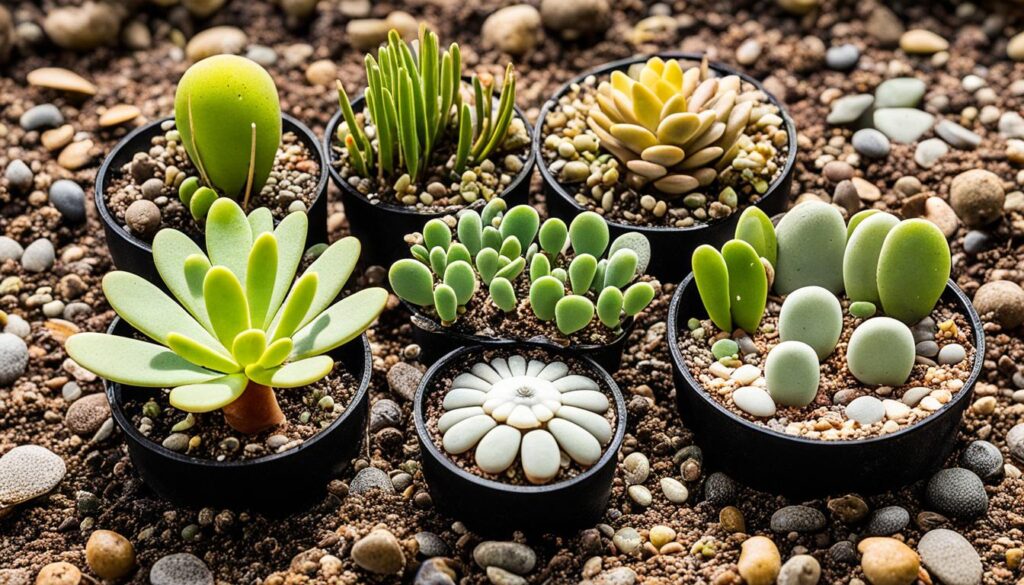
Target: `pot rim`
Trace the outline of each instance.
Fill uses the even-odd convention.
[[[403,299],[398,299],[414,318],[424,320],[432,324],[435,328],[432,332],[442,333],[455,338],[467,344],[475,344],[493,347],[518,344],[528,345],[533,347],[548,348],[558,351],[592,351],[608,348],[620,343],[632,332],[636,321],[634,317],[628,317],[623,321],[622,332],[606,344],[578,344],[572,343],[564,346],[553,342],[549,337],[538,337],[527,339],[520,339],[498,336],[490,337],[456,331],[438,324],[437,320],[424,313],[415,305]],[[413,326],[418,326],[412,318]],[[444,356],[440,359],[448,358]]]
[[[981,373],[985,351],[985,343],[981,320],[971,302],[952,279],[948,279],[943,295],[951,295],[958,309],[970,321],[975,349],[975,359],[970,373],[961,390],[955,394],[950,402],[931,415],[907,427],[894,432],[860,439],[827,441],[791,435],[757,424],[735,414],[709,395],[700,382],[693,377],[678,346],[683,293],[689,286],[696,286],[692,271],[678,286],[671,301],[667,318],[669,348],[674,369],[685,379],[688,388],[677,388],[677,392],[686,391],[694,392],[706,403],[710,404],[719,414],[729,417],[731,421],[756,432],[769,434],[776,438],[803,445],[809,445],[819,448],[841,449],[864,445],[880,444],[925,428],[936,422],[963,400],[967,400]]]
[[[484,478],[462,469],[435,445],[426,427],[424,404],[428,387],[435,376],[455,360],[471,352],[483,352],[498,349],[511,349],[516,346],[523,346],[534,350],[537,347],[515,342],[500,348],[481,346],[470,346],[457,349],[437,360],[424,374],[417,388],[413,401],[413,415],[416,432],[428,455],[440,463],[445,470],[479,487],[509,494],[536,495],[552,493],[586,482],[617,457],[625,435],[627,420],[626,404],[620,389],[611,374],[590,357],[580,354],[573,357],[582,361],[598,375],[612,396],[616,411],[616,426],[614,434],[598,461],[579,475],[565,480],[541,485],[515,485]],[[546,352],[558,354],[549,349],[541,347]]]
[[[383,201],[373,202],[351,185],[340,174],[334,164],[337,160],[332,145],[333,139],[343,118],[343,114],[340,108],[327,123],[321,145],[327,164],[328,171],[334,183],[347,194],[360,199],[363,203],[402,215],[421,217],[424,221],[434,218],[457,214],[463,209],[482,207],[485,203],[481,198],[472,204],[464,205],[459,209],[442,211],[423,211],[411,210],[406,206]],[[501,192],[499,197],[504,198],[506,194],[513,191],[525,181],[529,180],[538,157],[535,146],[536,131],[518,105],[514,105],[514,112],[518,118],[522,120],[530,137],[526,156],[521,170]],[[350,102],[354,111],[358,111],[365,98],[365,91]],[[463,76],[463,81],[470,80],[468,76]]]
[[[102,222],[110,226],[120,236],[136,247],[152,254],[152,244],[137,237],[128,231],[122,223],[116,220],[106,203],[104,194],[107,187],[107,179],[116,169],[112,168],[113,161],[136,137],[159,128],[165,121],[174,120],[174,116],[165,116],[134,129],[122,138],[106,156],[95,178],[94,193],[94,202]],[[321,197],[327,198],[327,182],[329,173],[324,171],[328,161],[316,136],[309,127],[296,118],[286,113],[281,112],[282,121],[293,125],[294,129],[286,128],[285,131],[295,131],[307,146],[311,145],[312,155],[316,158],[321,170],[315,189],[316,196],[308,207],[312,208],[314,203]]]
[[[557,92],[542,105],[536,124],[537,130],[534,135],[534,150],[537,154],[537,166],[545,184],[580,213],[590,210],[577,202],[574,196],[567,191],[560,181],[551,174],[541,152],[544,122],[547,116],[574,84],[578,84],[591,75],[598,76],[608,74],[615,70],[621,70],[654,57],[678,59],[690,61],[701,61],[705,55],[700,53],[673,51],[667,51],[626,58],[609,62],[591,69],[571,79],[559,88]],[[786,161],[780,172],[756,204],[747,204],[755,206],[769,197],[777,196],[786,176],[793,172],[796,162],[798,149],[795,123],[784,104],[764,88],[762,83],[749,75],[721,63],[709,60],[709,68],[722,75],[735,75],[754,86],[765,94],[770,102],[778,108],[787,133],[789,146]],[[715,228],[721,221],[697,223],[688,227],[631,224],[613,220],[602,215],[603,220],[612,227],[624,230],[659,234],[698,231]]]
[[[363,401],[368,393],[373,370],[371,349],[365,332],[357,338],[362,346],[364,368],[357,389],[341,414],[332,423],[298,446],[280,453],[274,453],[253,459],[221,461],[186,455],[169,449],[142,434],[128,419],[120,403],[115,400],[114,388],[130,386],[103,379],[105,393],[110,404],[112,415],[118,425],[130,440],[140,445],[151,454],[186,464],[223,469],[231,469],[272,462],[281,459],[299,454],[315,445],[322,439],[345,424],[354,414],[356,405]],[[114,318],[107,330],[107,334],[115,335],[114,328],[123,321],[119,316]],[[124,321],[125,326],[132,327],[128,322]]]

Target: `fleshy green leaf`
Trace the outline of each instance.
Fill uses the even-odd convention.
[[[604,281],[604,286],[613,286],[621,288],[630,282],[635,277],[638,261],[638,256],[632,249],[624,248],[615,252],[613,256],[609,258],[605,272]]]
[[[248,261],[245,291],[250,313],[250,322],[262,328],[270,304],[277,273],[278,255],[278,247],[276,238],[272,232],[264,232],[257,237],[253,245]]]
[[[730,311],[729,272],[725,260],[719,252],[711,246],[706,244],[698,247],[694,252],[692,258],[693,275],[703,304],[711,319],[722,331],[732,332],[732,319]]]
[[[238,279],[232,271],[223,266],[214,266],[207,274],[204,283],[204,295],[214,331],[218,338],[225,347],[230,347],[235,337],[241,332],[250,328],[249,310],[243,289]]]
[[[308,272],[298,279],[279,312],[280,317],[276,320],[276,324],[273,328],[273,340],[289,337],[299,328],[302,320],[307,313],[317,291],[319,276],[314,272]]]
[[[583,294],[590,288],[597,270],[597,260],[589,254],[580,254],[573,259],[569,266],[568,274],[572,290],[574,294]]]
[[[499,255],[496,249],[492,248],[484,248],[476,255],[476,267],[481,279],[484,283],[489,285],[499,268]]]
[[[510,236],[514,236],[518,240],[521,249],[526,249],[533,241],[537,234],[540,225],[539,214],[531,205],[516,205],[506,213],[502,219],[499,229],[502,237],[506,239]]]
[[[765,269],[756,250],[744,240],[731,240],[723,246],[721,254],[726,263],[728,271],[728,284],[730,299],[730,310],[734,325],[751,334],[756,332],[765,310],[768,286]]]
[[[539,233],[539,241],[542,249],[553,258],[562,252],[568,236],[568,229],[565,223],[561,219],[552,217],[547,219],[540,228]]]
[[[774,267],[777,261],[777,240],[774,226],[768,216],[759,208],[755,206],[749,206],[741,215],[736,226],[735,235],[736,239],[743,240],[752,246],[760,257],[766,258]]]
[[[317,274],[318,278],[316,293],[306,313],[299,322],[297,328],[301,328],[328,307],[338,296],[355,267],[360,254],[361,245],[358,239],[351,237],[347,237],[335,242],[324,251],[303,273],[303,277],[309,274]]]
[[[429,249],[439,246],[446,251],[452,240],[452,235],[451,230],[445,222],[440,219],[435,218],[428,221],[423,228],[423,238],[425,246]]]
[[[206,217],[213,203],[219,198],[216,191],[206,186],[197,189],[190,198],[189,203],[189,210],[194,219],[198,221]]]
[[[577,295],[568,295],[558,301],[555,307],[555,320],[558,328],[564,335],[570,335],[586,327],[594,317],[595,308],[593,304],[588,298]]]
[[[268,346],[267,346],[263,354],[257,362],[260,367],[265,368],[272,368],[280,365],[288,358],[293,348],[293,343],[290,337],[277,340]]]
[[[504,239],[500,247],[499,252],[500,255],[510,259],[514,259],[522,255],[523,248],[518,240],[513,234]]]
[[[626,314],[630,316],[635,316],[648,306],[655,296],[655,291],[653,286],[646,282],[638,282],[630,286],[625,292],[623,296],[623,308]]]
[[[513,281],[518,275],[522,273],[526,266],[526,259],[520,256],[498,270],[495,276],[506,278]]]
[[[264,331],[260,329],[248,329],[235,337],[232,348],[232,352],[237,362],[243,367],[258,361],[264,353],[266,346],[266,335]]]
[[[242,370],[241,366],[232,359],[223,355],[215,350],[192,339],[173,332],[168,335],[167,346],[177,354],[191,362],[199,366],[216,371],[230,374]]]
[[[534,254],[530,262],[530,278],[531,282],[536,280],[541,277],[549,275],[551,271],[551,265],[548,257],[542,254]]]
[[[206,382],[221,377],[222,373],[209,370],[196,365],[163,346],[126,337],[88,332],[74,335],[67,340],[65,348],[69,356],[79,364],[104,379],[128,385],[146,387],[165,387]]]
[[[576,216],[572,221],[569,228],[569,236],[573,250],[576,254],[588,253],[597,258],[601,257],[608,245],[609,239],[609,231],[608,226],[603,217],[591,211],[586,211]]]
[[[183,385],[173,388],[169,395],[169,402],[176,408],[185,412],[200,413],[211,412],[222,408],[230,404],[239,398],[247,387],[249,380],[244,374],[232,374],[204,383]]]
[[[496,278],[491,281],[489,288],[489,294],[495,305],[505,312],[510,312],[514,310],[518,304],[515,291],[510,281],[504,278]]]
[[[206,247],[212,264],[224,266],[231,270],[240,282],[244,282],[250,249],[253,243],[252,228],[241,207],[230,198],[222,197],[213,203],[207,216],[206,235]]]
[[[555,307],[558,301],[564,297],[564,287],[563,283],[553,276],[544,276],[533,282],[529,292],[529,298],[531,307],[535,315],[542,321],[549,321],[555,318]]]
[[[477,282],[476,275],[469,263],[462,261],[456,261],[447,266],[444,275],[444,284],[450,286],[455,293],[458,301],[458,305],[466,305],[476,291],[478,283]],[[435,303],[437,298],[435,290]]]
[[[248,219],[252,233],[252,237],[254,241],[263,233],[274,232],[273,216],[271,211],[265,207],[258,207],[248,214]]]
[[[459,216],[457,230],[459,240],[468,250],[473,257],[479,252],[482,246],[482,221],[478,213],[473,210],[465,210]]]
[[[103,290],[110,304],[121,317],[141,332],[158,342],[166,345],[168,333],[176,332],[227,354],[226,348],[194,319],[189,313],[154,285],[139,276],[123,271],[115,271],[107,274],[103,280]]]
[[[449,247],[448,251],[447,251],[446,264],[450,264],[456,261],[462,261],[472,265],[472,256],[467,247],[459,242],[453,242]]]
[[[596,309],[598,317],[605,326],[613,329],[619,326],[624,299],[622,293],[619,288],[612,286],[608,286],[602,290],[598,298]]]
[[[153,242],[153,253],[154,263],[162,280],[173,295],[208,331],[211,327],[202,295],[202,281],[210,264],[200,247],[190,238],[181,232],[170,228],[159,231]]]
[[[318,356],[289,363],[278,368],[264,369],[255,364],[246,367],[246,375],[252,380],[258,383],[275,388],[291,388],[305,386],[322,379],[330,373],[334,366],[334,360],[328,356]]]
[[[424,264],[412,259],[401,259],[393,263],[389,271],[389,283],[397,296],[409,302],[419,306],[431,306],[433,302],[433,278],[430,271]]]
[[[434,307],[443,324],[455,321],[458,315],[458,298],[456,292],[453,287],[443,283],[437,285],[434,289],[433,293],[434,299]]]
[[[294,347],[291,353],[294,360],[324,353],[342,345],[357,337],[374,322],[383,310],[387,300],[388,293],[384,288],[374,287],[359,291],[343,299],[329,308],[292,336]]]
[[[273,317],[277,314],[278,310],[295,281],[296,273],[304,252],[308,226],[308,217],[304,212],[296,211],[285,217],[278,225],[274,233],[278,242],[278,257],[277,274],[274,286],[274,290],[267,312],[265,321],[258,325],[267,330]]]
[[[439,276],[443,276],[445,270],[448,262],[447,255],[444,249],[439,246],[435,246],[430,250],[429,257],[429,263],[432,271]]]

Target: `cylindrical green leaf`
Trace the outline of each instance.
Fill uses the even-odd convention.
[[[655,291],[653,286],[646,282],[638,282],[630,286],[625,292],[623,296],[623,308],[626,314],[630,316],[635,316],[648,306],[655,296]]]
[[[774,267],[777,260],[777,243],[774,225],[769,217],[758,207],[751,205],[742,213],[738,221],[735,232],[735,238],[746,242],[752,246],[760,257],[765,257]]]
[[[517,301],[515,292],[510,280],[499,277],[492,280],[489,287],[489,293],[495,305],[505,312],[512,312],[516,307]]]
[[[435,246],[430,250],[429,259],[431,269],[437,276],[443,276],[444,273],[447,266],[447,255],[444,249],[439,246]]]
[[[522,257],[518,257],[510,262],[499,270],[495,275],[506,278],[513,281],[518,275],[522,273],[526,266],[526,260]]]
[[[604,286],[614,286],[621,289],[635,277],[638,260],[637,254],[632,250],[627,248],[623,248],[615,252],[613,256],[609,258],[604,278]]]
[[[458,304],[457,294],[454,289],[446,284],[441,283],[437,285],[433,292],[434,302],[435,309],[443,322],[453,322],[457,317],[459,302]]]
[[[479,252],[483,245],[482,221],[479,214],[474,210],[465,210],[459,216],[457,227],[458,239],[468,250],[473,257]]]
[[[515,236],[510,235],[504,239],[499,250],[500,254],[510,259],[514,259],[522,255],[522,248],[518,240]]]
[[[447,255],[447,263],[449,264],[455,261],[461,260],[471,264],[472,260],[472,256],[466,246],[460,242],[453,242],[449,247]]]
[[[255,241],[249,255],[246,273],[246,295],[249,305],[251,323],[262,325],[265,321],[270,304],[277,275],[278,253],[277,239],[271,232],[264,232]]]
[[[551,276],[544,276],[533,282],[530,289],[529,298],[531,307],[535,315],[542,321],[549,321],[555,318],[555,307],[559,300],[563,298],[564,294],[564,286],[562,282]]]
[[[452,240],[452,235],[451,230],[443,220],[435,218],[428,221],[423,228],[423,234],[424,244],[429,250],[439,246],[446,251]]]
[[[203,292],[207,310],[216,336],[226,348],[230,348],[236,335],[250,327],[250,320],[248,307],[242,286],[232,271],[223,266],[214,266],[206,274],[203,287]]]
[[[433,277],[429,268],[423,264],[413,259],[400,259],[393,264],[389,271],[389,282],[396,295],[409,302],[421,306],[431,306],[433,302]]]
[[[574,251],[577,255],[584,253],[590,254],[596,258],[600,258],[609,244],[609,229],[603,217],[594,212],[586,211],[576,216],[572,221],[569,228],[569,237]]]
[[[459,305],[464,305],[469,302],[476,290],[477,286],[476,274],[470,264],[464,261],[455,261],[447,266],[444,275],[444,283],[453,289],[456,294]],[[435,303],[436,301],[436,291],[435,293]]]
[[[617,287],[609,286],[602,290],[598,298],[596,309],[598,317],[605,326],[613,329],[619,327],[624,300],[622,292]]]
[[[296,281],[291,291],[288,295],[281,310],[280,317],[275,328],[272,339],[275,341],[282,338],[291,337],[301,324],[312,303],[319,285],[319,275],[315,272],[307,272]]]
[[[482,221],[484,226],[496,226],[496,221],[500,218],[507,208],[507,204],[504,199],[497,197],[490,200],[485,206],[482,212]]]
[[[426,247],[420,244],[416,244],[410,247],[410,252],[414,258],[426,264],[429,264],[429,252]]]
[[[559,300],[555,307],[555,318],[558,329],[565,335],[570,335],[586,327],[594,317],[595,309],[594,305],[588,298],[577,295],[569,295]]]
[[[583,295],[592,285],[597,269],[598,263],[594,256],[584,253],[576,256],[571,262],[568,270],[568,274],[573,294]]]

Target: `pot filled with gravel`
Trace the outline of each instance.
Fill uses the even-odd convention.
[[[487,202],[500,197],[512,204],[527,202],[534,159],[532,129],[523,112],[515,106],[516,74],[509,64],[500,83],[489,74],[462,77],[460,49],[455,42],[441,52],[436,34],[421,26],[419,52],[413,50],[394,30],[376,55],[366,55],[368,86],[363,95],[351,102],[339,81],[339,110],[327,125],[323,147],[329,159],[329,173],[340,190],[351,232],[367,243],[367,262],[384,266],[406,255],[405,236],[420,229],[425,221],[467,209],[481,209]]]
[[[179,82],[175,103],[175,115],[141,126],[123,138],[107,156],[96,177],[95,202],[115,266],[157,283],[161,281],[153,263],[152,242],[159,230],[172,227],[203,243],[207,213],[215,199],[225,196],[238,202],[247,213],[259,213],[251,222],[270,221],[274,226],[291,212],[301,211],[309,217],[306,247],[327,242],[327,163],[316,135],[300,121],[280,111],[275,83],[262,67],[244,57],[222,55],[193,64]]]
[[[421,451],[424,476],[437,507],[478,529],[493,532],[505,530],[560,531],[594,524],[604,515],[626,426],[625,402],[617,385],[608,373],[590,358],[527,345],[513,345],[501,348],[471,347],[456,350],[433,365],[423,377],[414,400],[414,418]]]
[[[610,371],[616,371],[636,316],[654,299],[661,284],[644,274],[652,250],[642,234],[626,234],[611,242],[608,225],[595,213],[579,214],[568,227],[560,218],[549,218],[542,223],[536,209],[524,204],[506,210],[504,199],[493,199],[480,212],[465,210],[456,217],[433,218],[411,237],[410,257],[396,261],[389,270],[389,284],[411,313],[412,335],[423,351],[420,358],[430,363],[454,349],[468,345],[496,347],[524,344],[569,351],[591,357]]]
[[[668,328],[680,412],[715,466],[756,488],[796,495],[824,494],[832,490],[860,490],[871,493],[917,481],[940,467],[955,445],[956,433],[983,365],[984,331],[973,305],[949,278],[951,264],[948,243],[935,225],[920,219],[900,220],[876,209],[855,215],[847,225],[835,207],[814,201],[795,206],[775,227],[765,214],[749,209],[740,219],[735,238],[719,249],[703,245],[693,254],[693,273],[681,283],[669,307]]]
[[[784,107],[753,78],[693,54],[671,53],[659,56],[634,58],[613,62],[576,77],[560,89],[542,108],[534,141],[550,214],[567,220],[584,211],[598,212],[607,220],[614,236],[635,231],[648,237],[654,252],[649,272],[664,281],[680,281],[689,271],[689,256],[700,243],[722,244],[729,238],[740,212],[752,205],[772,214],[784,211],[791,185],[796,157],[796,129]]]

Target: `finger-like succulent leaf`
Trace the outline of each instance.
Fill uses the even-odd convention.
[[[504,240],[512,235],[517,239],[521,250],[528,248],[536,236],[540,225],[539,215],[533,207],[528,205],[517,205],[507,212],[502,219],[499,230]]]
[[[475,273],[469,263],[462,261],[457,261],[448,265],[444,274],[444,284],[448,285],[455,292],[458,305],[464,305],[469,302],[476,290],[478,285]],[[435,290],[435,304],[437,297]]]
[[[222,266],[215,266],[207,273],[204,283],[204,296],[214,332],[224,347],[230,347],[236,335],[250,327],[249,311],[243,288],[235,274],[227,268]]]
[[[568,237],[568,229],[563,220],[553,217],[545,220],[539,231],[539,242],[542,249],[553,258],[560,254],[564,248]]]
[[[609,328],[616,328],[619,326],[624,302],[623,293],[617,288],[613,286],[608,286],[601,291],[596,306],[596,310],[598,317],[605,326]]]
[[[272,368],[280,365],[288,358],[293,348],[293,343],[291,338],[283,338],[275,341],[266,347],[263,354],[257,362],[260,367],[266,369]]]
[[[618,288],[622,288],[635,278],[638,261],[637,254],[632,250],[627,248],[623,248],[610,257],[605,271],[604,282],[604,286],[613,286]]]
[[[584,253],[576,256],[569,265],[568,274],[573,294],[582,295],[591,287],[597,270],[597,261],[594,256]]]
[[[517,276],[523,272],[526,266],[526,259],[520,256],[521,257],[516,258],[497,271],[496,275],[513,281]]]
[[[246,273],[246,285],[245,290],[250,313],[250,322],[260,327],[265,323],[267,314],[272,298],[277,273],[278,255],[277,239],[272,232],[262,232],[253,244],[249,257]]]
[[[200,186],[200,181],[198,177],[193,176],[185,179],[179,187],[178,194],[181,201],[186,207],[190,206],[191,199]]]
[[[531,282],[536,280],[541,277],[549,275],[551,271],[551,265],[546,255],[540,254],[534,254],[530,262],[530,278]]]
[[[484,248],[491,248],[497,251],[501,247],[503,240],[498,229],[492,226],[485,226],[483,230],[483,235],[482,239]]]
[[[409,302],[419,306],[431,306],[433,302],[433,278],[429,268],[416,260],[408,259],[400,259],[393,264],[389,271],[389,282],[396,295]],[[496,263],[497,255],[495,251],[494,255]]]
[[[329,306],[338,296],[354,269],[360,254],[361,245],[358,239],[351,237],[346,237],[330,245],[306,270],[302,275],[314,274],[318,276],[316,292],[306,313],[300,321],[298,327],[302,327]]]
[[[296,282],[281,308],[273,330],[272,341],[283,338],[290,337],[300,326],[303,319],[308,312],[318,289],[319,275],[314,272],[308,272],[300,278]]]
[[[750,244],[761,257],[766,258],[775,267],[777,259],[777,244],[775,230],[770,218],[759,208],[755,206],[748,206],[738,220],[735,232],[735,237]]]
[[[655,294],[655,290],[653,286],[646,282],[638,282],[630,286],[625,292],[623,296],[623,309],[628,316],[634,316],[638,314],[650,304],[654,298]]]
[[[573,250],[577,254],[589,254],[597,258],[601,257],[608,245],[609,239],[609,230],[604,218],[593,212],[588,211],[579,214],[574,218],[569,227],[569,236]]]
[[[517,307],[517,301],[515,291],[510,281],[504,278],[495,278],[490,282],[489,293],[491,298],[496,306],[504,312],[511,312]]]
[[[459,242],[453,242],[449,247],[446,258],[446,265],[456,261],[462,261],[471,264],[472,262],[472,256],[466,246]]]
[[[177,354],[198,366],[225,373],[234,373],[241,370],[242,366],[233,359],[219,352],[188,337],[173,332],[168,335],[167,346]]]
[[[718,328],[724,331],[732,331],[732,320],[730,308],[729,273],[725,260],[715,248],[709,245],[701,245],[694,252],[692,258],[693,275],[703,304],[710,318]]]
[[[847,239],[849,240],[852,235],[859,225],[866,219],[873,215],[882,212],[877,209],[865,209],[853,215],[850,219],[847,226]]]
[[[878,292],[877,277],[879,257],[884,242],[888,234],[900,221],[890,213],[877,213],[863,220],[849,238],[844,256],[843,267],[844,286],[848,297],[852,302],[867,301],[879,306],[880,300]]]
[[[173,388],[168,397],[171,405],[178,409],[186,412],[199,413],[211,412],[227,406],[239,398],[245,390],[249,381],[245,375],[240,373],[224,376],[204,383],[183,385]]]
[[[294,388],[308,385],[321,379],[328,375],[334,367],[334,361],[328,356],[320,355],[288,363],[277,368],[263,369],[257,364],[252,364],[246,368],[246,375],[255,382],[274,388]]]
[[[507,202],[501,198],[492,198],[485,206],[481,214],[482,221],[484,226],[495,226],[497,221],[503,216],[507,208]]]
[[[299,359],[327,352],[348,342],[357,337],[374,322],[383,310],[387,300],[388,292],[379,286],[365,289],[346,297],[326,310],[292,336],[294,347],[291,354],[293,359]]]
[[[231,270],[240,282],[244,282],[249,256],[253,243],[252,229],[247,217],[239,205],[229,198],[219,198],[211,207],[207,216],[206,239],[206,247],[212,264],[224,266]]]
[[[436,246],[430,250],[429,257],[429,262],[431,270],[438,275],[442,277],[447,266],[448,260],[445,250],[439,246]]]
[[[260,329],[249,329],[239,334],[234,340],[232,348],[232,353],[238,363],[243,367],[258,361],[264,353],[267,343],[266,335],[264,331]]]
[[[564,284],[553,276],[544,276],[533,282],[530,289],[529,295],[530,305],[538,319],[545,321],[549,321],[555,318],[555,306],[564,296]]]
[[[189,210],[194,219],[198,221],[206,217],[211,207],[218,198],[217,192],[208,187],[203,186],[197,189],[190,198],[189,205]]]
[[[130,338],[91,332],[74,334],[66,341],[65,348],[69,356],[77,363],[101,377],[111,381],[134,386],[149,387],[163,387],[202,383],[221,377],[222,373],[197,366],[163,346]]]
[[[278,225],[274,233],[278,243],[278,268],[274,286],[274,290],[263,326],[264,329],[268,328],[272,319],[274,318],[295,280],[296,273],[303,256],[308,226],[308,218],[305,213],[297,211],[286,216]]]
[[[733,324],[752,334],[756,332],[764,312],[767,296],[767,278],[764,266],[761,262],[757,251],[745,241],[733,239],[724,245],[721,252],[728,269],[728,282],[730,301],[730,308]]]
[[[434,307],[443,323],[449,323],[456,320],[459,304],[456,292],[451,286],[442,283],[437,285],[433,291],[434,297]]]
[[[478,273],[480,274],[482,280],[485,284],[489,284],[499,269],[499,252],[494,248],[487,247],[481,250],[477,255],[475,260]]]
[[[511,235],[504,239],[500,248],[499,249],[499,254],[510,259],[514,259],[521,256],[523,249],[518,239],[515,236]]]
[[[154,263],[161,278],[169,290],[182,305],[207,329],[211,327],[202,296],[202,283],[210,264],[203,252],[193,240],[178,230],[170,229],[162,229],[155,237],[153,243],[153,253]]]
[[[594,317],[595,308],[592,302],[588,298],[577,295],[569,295],[560,299],[555,306],[555,317],[556,325],[563,334],[570,335],[586,327]]]
[[[479,214],[473,210],[465,210],[459,216],[457,227],[457,231],[459,240],[468,250],[474,258],[483,246],[483,231],[482,221]]]

